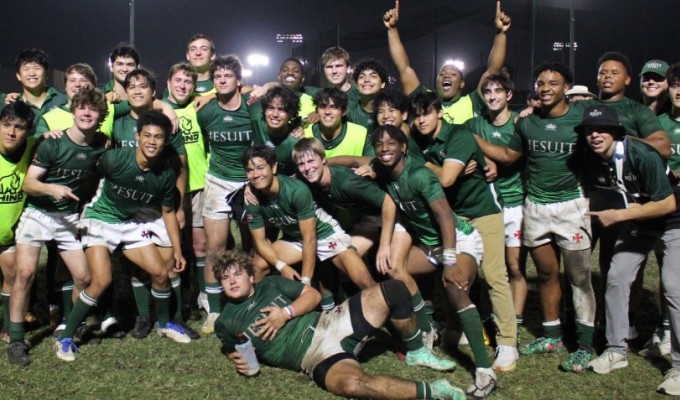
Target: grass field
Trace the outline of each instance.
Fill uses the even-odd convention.
[[[143,340],[137,340],[129,336],[122,340],[108,339],[97,345],[81,346],[76,362],[66,363],[57,359],[52,350],[53,339],[44,328],[32,334],[33,347],[30,353],[32,364],[23,369],[9,364],[4,353],[0,357],[0,399],[268,399],[299,399],[304,398],[325,399],[334,397],[316,387],[312,381],[302,374],[264,366],[259,377],[247,378],[237,375],[230,362],[219,352],[219,342],[213,334],[184,345],[160,338],[154,334]],[[558,370],[562,355],[522,357],[515,371],[499,375],[500,387],[491,398],[498,399],[641,399],[662,398],[654,391],[663,378],[663,372],[671,366],[669,360],[650,361],[634,354],[629,356],[630,366],[603,377],[590,372],[579,375]],[[412,368],[397,360],[391,351],[383,351],[384,343],[377,339],[364,351],[373,355],[363,364],[367,372],[374,374],[390,374],[417,380],[432,380],[440,378],[445,374],[423,369]],[[654,257],[650,257],[645,276],[645,289],[639,309],[637,323],[641,338],[631,344],[635,354],[652,332],[657,314],[658,270]],[[530,291],[525,318],[528,327],[520,329],[522,342],[527,343],[540,332],[540,314],[534,265],[530,262],[527,268],[530,281]],[[454,355],[460,364],[454,373],[445,375],[455,384],[465,387],[471,382],[474,369],[468,348],[463,347],[461,352]],[[599,269],[595,265],[594,280],[596,286],[599,281]],[[135,314],[128,302],[121,311]],[[197,331],[202,321],[194,320],[190,323]],[[128,327],[132,320],[125,322]]]

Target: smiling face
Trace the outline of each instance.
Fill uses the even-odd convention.
[[[16,76],[17,80],[21,83],[24,89],[30,91],[38,91],[45,87],[47,72],[43,66],[35,62],[28,62],[20,66]]]
[[[134,110],[141,110],[149,108],[153,104],[155,92],[145,77],[140,75],[141,76],[132,76],[129,81],[129,85],[126,89],[129,105]]]
[[[508,107],[508,101],[512,98],[512,93],[504,88],[497,82],[490,82],[483,88],[483,93],[484,101],[488,109],[493,112],[498,112],[503,110]]]
[[[647,72],[642,75],[640,79],[640,86],[642,94],[646,97],[651,99],[655,99],[664,94],[668,89],[668,83],[665,77],[652,72]]]
[[[372,96],[376,95],[379,91],[385,87],[385,82],[383,82],[379,74],[375,71],[371,69],[365,69],[358,74],[357,81],[357,87],[360,94],[364,96]]]
[[[7,155],[15,152],[24,142],[28,133],[27,130],[28,126],[28,122],[22,119],[6,117],[0,120],[0,146],[3,154]]]
[[[586,138],[588,144],[594,153],[606,159],[612,158],[615,146],[614,133],[617,128],[615,127],[607,127],[589,126],[584,128],[584,131]]]
[[[100,112],[94,105],[88,104],[81,104],[76,107],[73,112],[74,118],[74,123],[77,128],[82,132],[94,131],[98,128],[101,121],[101,116]]]
[[[140,132],[137,132],[136,137],[138,144],[137,148],[146,159],[155,159],[161,154],[167,142],[167,135],[161,127],[154,125],[146,125],[142,127]]]
[[[285,108],[281,97],[274,97],[265,108],[264,112],[265,120],[269,129],[272,131],[280,131],[286,129],[290,120],[290,116]]]
[[[85,76],[81,74],[76,71],[71,71],[67,76],[65,84],[65,92],[69,100],[83,89],[90,88],[94,87],[93,83]]]
[[[436,85],[438,96],[445,101],[453,99],[460,96],[461,92],[465,85],[462,74],[458,69],[451,65],[444,65],[437,76]]]
[[[536,82],[536,90],[539,95],[541,104],[544,107],[549,108],[561,102],[565,101],[565,94],[569,87],[564,78],[559,72],[549,70],[545,70],[538,75]]]
[[[330,130],[339,128],[342,123],[343,111],[340,107],[336,105],[332,99],[329,99],[328,102],[317,107],[317,112],[319,115],[319,122],[321,126],[325,128]]]
[[[390,125],[394,126],[399,127],[408,119],[408,112],[403,112],[397,108],[387,103],[383,102],[378,105],[376,116],[377,121],[378,125]]]
[[[298,156],[296,162],[300,174],[310,183],[318,183],[321,181],[324,171],[325,163],[321,156],[312,151],[309,151]]]
[[[212,49],[210,41],[204,38],[200,38],[189,43],[186,55],[187,60],[196,71],[204,71],[208,69],[212,60],[214,60],[216,56]]]
[[[280,71],[278,77],[279,82],[283,85],[291,89],[291,90],[298,91],[302,85],[304,77],[302,69],[299,63],[291,60],[284,62],[281,66]]]
[[[191,96],[195,87],[195,84],[191,76],[185,70],[178,70],[168,81],[167,83],[171,97],[178,104],[183,105],[187,103]]]
[[[247,178],[251,185],[257,190],[267,192],[272,187],[276,171],[276,165],[272,166],[268,164],[266,160],[260,157],[254,157],[249,160],[246,166],[246,172]]]
[[[134,59],[135,58],[122,56],[121,57],[117,57],[111,65],[110,68],[115,80],[122,84],[125,81],[126,75],[139,67]]]
[[[404,156],[408,146],[404,143],[401,143],[397,140],[393,138],[386,132],[382,131],[378,140],[374,142],[374,147],[377,159],[381,164],[390,169],[395,169],[399,164],[403,162]]]

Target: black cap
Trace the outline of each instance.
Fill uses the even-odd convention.
[[[573,129],[580,134],[584,134],[586,127],[615,127],[617,137],[622,137],[626,135],[626,129],[620,124],[617,112],[613,108],[603,105],[593,105],[586,108],[583,114],[582,122]]]

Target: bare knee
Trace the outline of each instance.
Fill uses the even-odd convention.
[[[160,287],[164,286],[169,283],[168,282],[168,273],[167,269],[161,268],[157,270],[149,273],[151,279],[154,286]]]
[[[364,397],[365,393],[366,381],[371,378],[359,370],[353,370],[346,373],[341,377],[335,381],[333,385],[330,385],[326,388],[333,394],[345,397],[356,398]]]
[[[35,277],[36,271],[35,267],[25,266],[21,266],[16,273],[15,278],[15,285],[17,286],[26,287],[30,286],[33,282]]]
[[[253,261],[253,265],[255,274],[255,281],[257,282],[270,273],[270,267],[266,260],[259,256],[256,256]]]

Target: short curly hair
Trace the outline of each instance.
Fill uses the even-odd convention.
[[[254,276],[253,258],[245,252],[236,250],[228,250],[219,254],[212,268],[213,275],[218,282],[220,281],[223,274],[231,270],[238,269],[242,269],[250,276]]]

